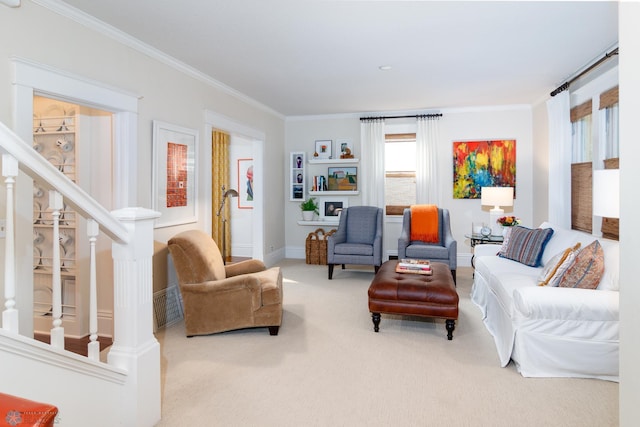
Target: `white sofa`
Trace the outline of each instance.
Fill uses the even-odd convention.
[[[604,254],[604,274],[596,290],[560,287],[538,286],[538,280],[543,267],[534,268],[496,255],[501,247],[497,245],[476,245],[474,249],[475,263],[474,281],[471,294],[472,301],[480,308],[485,326],[494,338],[500,361],[503,368],[513,359],[519,372],[526,377],[579,377],[619,381],[619,246],[617,241],[608,240],[585,233],[561,228],[545,222],[539,228],[552,228],[554,232],[542,254],[542,267],[557,254],[579,242],[584,247],[595,240],[600,241]]]

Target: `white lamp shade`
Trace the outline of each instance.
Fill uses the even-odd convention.
[[[607,169],[605,170],[596,170],[593,174],[593,214],[596,216],[611,218],[619,218],[620,194],[619,184],[620,180],[619,169]]]
[[[503,206],[513,206],[513,187],[481,187],[481,203],[482,205],[498,207]]]

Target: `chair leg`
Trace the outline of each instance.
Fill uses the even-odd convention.
[[[277,336],[279,331],[279,326],[269,326],[268,329],[271,336]]]
[[[381,266],[378,265],[374,266],[374,272],[377,273],[380,267]]]
[[[454,283],[454,284],[457,288],[456,272],[456,270],[451,270],[452,275]]]
[[[328,264],[328,279],[331,280],[332,280],[333,271],[334,267],[334,264]]]
[[[345,268],[345,264],[342,264],[341,266],[343,271]]]

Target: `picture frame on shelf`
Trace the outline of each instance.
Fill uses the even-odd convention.
[[[357,191],[357,167],[328,167],[328,191]]]
[[[319,159],[332,159],[332,140],[315,140],[315,146],[314,158]]]
[[[338,221],[340,211],[348,207],[348,197],[319,197],[320,211],[320,219],[323,221]]]
[[[304,199],[304,189],[302,185],[295,185],[293,186],[292,195],[292,200],[298,200],[303,201]]]
[[[152,207],[162,215],[156,219],[154,228],[158,228],[197,222],[197,203],[196,162],[195,157],[198,141],[198,131],[160,121],[153,120],[153,136]]]
[[[237,198],[238,202],[238,209],[253,209],[254,199],[254,195],[253,191],[254,187],[253,183],[253,158],[242,158],[237,160],[237,167],[238,175],[237,186],[239,194]]]
[[[351,139],[337,139],[335,142],[335,153],[336,153],[335,157],[341,159],[350,159],[354,158],[353,143]]]

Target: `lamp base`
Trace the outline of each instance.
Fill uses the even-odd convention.
[[[504,210],[500,208],[494,208],[490,210],[490,224],[492,232],[491,233],[492,236],[502,236],[502,231],[503,227],[496,221],[501,217],[504,216]]]

